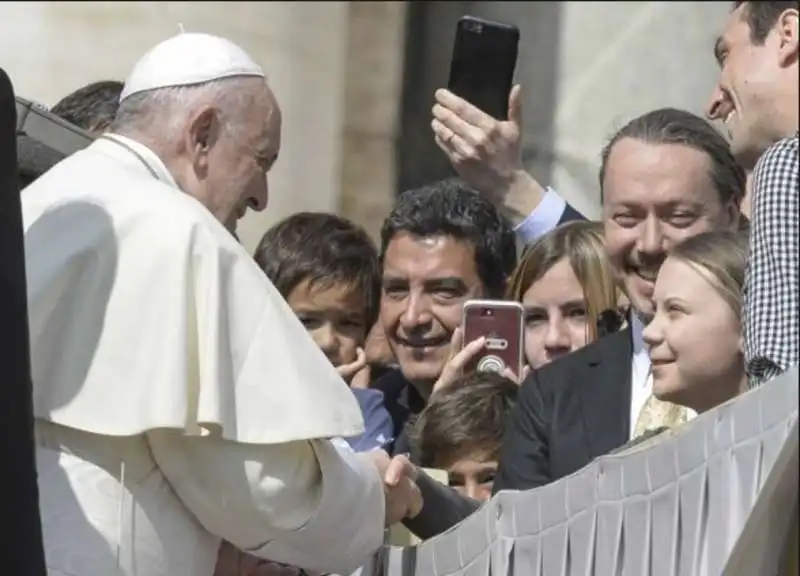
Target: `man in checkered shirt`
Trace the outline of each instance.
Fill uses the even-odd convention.
[[[800,266],[798,262],[800,226],[800,190],[798,186],[798,10],[799,1],[735,1],[724,32],[715,43],[715,55],[721,68],[721,73],[709,106],[708,116],[724,121],[730,134],[732,152],[746,169],[754,168],[750,255],[745,283],[744,330],[744,348],[746,367],[752,387],[772,378],[798,363],[800,352]]]

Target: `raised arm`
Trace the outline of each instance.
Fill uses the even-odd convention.
[[[509,120],[499,121],[447,90],[437,90],[433,110],[432,127],[437,144],[447,157],[458,174],[466,183],[486,196],[514,226],[521,243],[530,243],[562,223],[585,218],[551,188],[542,186],[524,168],[522,162],[522,108],[520,87],[516,85],[509,96]]]

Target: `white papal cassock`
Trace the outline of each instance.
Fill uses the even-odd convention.
[[[355,398],[247,253],[201,204],[180,191],[159,157],[130,138],[104,137],[52,169],[22,193],[29,300],[31,352],[41,510],[47,562],[51,575],[88,576],[207,576],[213,573],[221,538],[258,556],[317,570],[348,573],[381,544],[384,518],[383,484],[371,463],[324,438],[357,435],[364,427]]]

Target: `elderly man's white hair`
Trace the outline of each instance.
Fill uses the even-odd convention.
[[[139,93],[129,97],[121,103],[112,124],[111,131],[120,133],[133,132],[144,134],[154,130],[168,137],[174,134],[183,127],[189,115],[201,105],[212,105],[217,108],[224,124],[230,126],[236,124],[236,118],[240,119],[252,92],[253,79],[237,77],[211,81],[198,85],[164,88]]]
[[[247,84],[252,85],[255,79],[265,82],[265,73],[243,49],[226,39],[199,33],[182,33],[158,44],[141,58],[126,81],[120,97],[120,105],[112,130],[141,132],[152,126],[169,132],[184,120],[186,114],[200,104],[214,104],[223,116],[232,114],[241,108],[248,94]]]

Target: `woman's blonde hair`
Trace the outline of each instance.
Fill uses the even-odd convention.
[[[620,291],[604,247],[603,227],[601,223],[585,221],[574,221],[559,226],[536,241],[525,250],[510,280],[506,295],[507,299],[521,302],[524,294],[532,285],[543,277],[554,265],[566,259],[582,288],[587,307],[588,327],[588,341],[597,339],[597,321],[601,313],[609,309],[618,310]]]
[[[724,230],[717,230],[704,233],[691,237],[674,247],[668,256],[678,259],[698,271],[714,288],[729,305],[736,315],[740,316],[742,307],[744,279],[748,253],[749,235],[747,230],[732,231]]]

